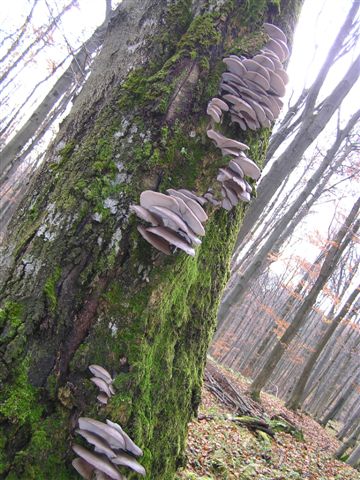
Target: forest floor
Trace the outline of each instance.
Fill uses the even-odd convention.
[[[230,480],[234,479],[245,480],[287,480],[296,479],[319,480],[360,480],[360,475],[358,471],[332,457],[339,445],[334,430],[324,429],[310,417],[304,414],[298,414],[286,409],[282,401],[275,397],[266,393],[262,394],[262,404],[268,416],[283,414],[303,433],[304,441],[298,441],[291,434],[277,432],[274,439],[266,435],[257,435],[228,419],[235,414],[227,409],[204,387],[199,415],[201,419],[190,422],[187,451],[188,462],[186,468],[177,474],[176,480]],[[221,370],[240,392],[245,392],[249,384],[246,379],[218,365]]]

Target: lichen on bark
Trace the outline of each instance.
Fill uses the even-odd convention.
[[[71,444],[77,419],[81,415],[118,421],[145,451],[143,462],[149,478],[172,479],[176,468],[183,464],[187,424],[199,404],[203,370],[208,345],[215,326],[218,302],[225,284],[234,240],[244,212],[242,205],[230,213],[208,207],[209,219],[202,245],[193,259],[179,252],[168,258],[157,253],[138,236],[135,218],[129,215],[129,204],[137,203],[141,190],[187,187],[202,193],[210,186],[216,188],[216,171],[225,162],[205,136],[208,123],[205,113],[208,98],[216,93],[223,66],[221,58],[233,48],[234,41],[240,34],[247,53],[254,54],[262,40],[259,26],[267,17],[267,4],[263,1],[256,24],[247,23],[245,5],[236,1],[216,2],[180,0],[172,3],[147,0],[136,6],[129,0],[123,2],[115,15],[92,78],[75,103],[75,111],[64,124],[47,158],[9,228],[7,262],[2,283],[3,310],[0,314],[0,376],[1,386],[0,397],[0,475],[8,479],[68,479],[77,477],[71,466]],[[97,407],[95,388],[89,380],[87,369],[92,362],[104,365],[114,376],[117,393],[106,407]],[[263,161],[269,131],[241,137],[250,143],[251,153],[259,164]],[[101,93],[92,96],[95,87],[101,85]],[[115,60],[125,64],[109,66]],[[231,133],[234,127],[223,125]],[[117,34],[122,43],[116,44]]]

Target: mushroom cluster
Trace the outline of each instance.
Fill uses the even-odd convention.
[[[281,98],[285,93],[285,88],[288,78],[282,64],[287,58],[289,53],[284,33],[274,25],[265,22],[264,27],[269,39],[262,51],[251,59],[231,55],[223,60],[227,67],[227,72],[223,73],[220,88],[221,98],[214,97],[208,104],[207,113],[215,123],[221,123],[223,112],[229,112],[232,122],[238,124],[243,131],[249,128],[253,130],[263,127],[270,127],[272,122],[278,117],[282,104]],[[240,201],[250,202],[251,187],[243,177],[247,176],[257,181],[261,174],[260,170],[254,162],[246,156],[245,152],[249,147],[241,142],[227,137],[210,128],[207,132],[208,137],[213,140],[224,156],[232,156],[228,166],[220,169],[217,178],[221,183],[222,207],[229,210]]]
[[[140,198],[140,205],[132,205],[130,208],[140,219],[151,224],[151,227],[146,227],[140,224],[137,228],[142,237],[157,249],[169,256],[174,248],[178,248],[184,251],[191,256],[195,256],[195,246],[201,244],[201,240],[197,237],[206,235],[203,224],[208,218],[202,207],[206,201],[203,197],[199,197],[189,190],[183,189],[176,190],[172,189],[168,189],[166,194],[148,190],[141,193]]]
[[[283,67],[283,62],[288,58],[289,52],[285,34],[275,25],[264,23],[264,30],[270,38],[260,53],[251,58],[239,57],[235,54],[223,59],[227,67],[227,71],[223,73],[220,88],[222,98],[213,98],[208,105],[207,112],[217,124],[221,121],[222,113],[229,111],[232,122],[237,123],[243,131],[249,128],[253,130],[263,127],[270,127],[272,122],[277,118],[283,105],[281,98],[285,93],[285,87],[288,81],[288,77]]]
[[[124,466],[129,468],[143,476],[147,473],[144,468],[135,458],[143,454],[142,450],[137,446],[118,424],[108,420],[104,423],[90,418],[80,417],[78,421],[79,428],[75,431],[80,435],[90,444],[94,447],[94,452],[90,451],[78,444],[71,446],[78,457],[73,460],[72,465],[82,477],[87,480],[126,480],[126,477],[121,474],[116,466]]]
[[[116,393],[112,384],[113,380],[109,372],[104,368],[98,365],[93,364],[89,366],[89,370],[94,376],[90,380],[99,388],[100,392],[96,399],[102,404],[106,405],[110,397]]]

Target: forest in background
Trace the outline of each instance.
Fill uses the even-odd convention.
[[[347,98],[358,85],[360,64],[358,55],[359,5],[350,2],[348,12],[314,80],[295,98],[291,98],[269,142],[266,164],[266,173],[249,208],[239,234],[231,264],[231,275],[219,308],[219,325],[209,352],[220,362],[254,381],[249,388],[252,397],[258,400],[263,388],[284,400],[289,408],[304,410],[324,425],[333,420],[339,422],[338,438],[344,443],[337,455],[357,466],[360,453],[358,443],[360,434],[359,385],[359,243],[359,110],[344,108]],[[26,123],[22,117],[26,103],[41,84],[31,86],[26,98],[13,106],[10,101],[19,87],[10,79],[19,75],[17,70],[36,63],[37,55],[49,44],[62,18],[77,2],[57,6],[57,12],[46,2],[49,16],[41,27],[31,28],[31,22],[38,2],[34,2],[23,23],[18,25],[15,32],[9,32],[2,62],[1,84],[4,101],[9,103],[9,112],[2,121],[1,184],[1,220],[4,230],[37,170],[45,147],[37,147],[51,124],[63,114],[87,77],[94,55],[101,46],[111,14],[109,1],[104,22],[84,44],[71,46],[64,36],[68,52],[58,64],[49,66],[49,79],[64,65],[63,70],[44,100],[39,103]],[[335,85],[331,75],[334,67],[345,59],[347,63]],[[311,255],[303,257],[302,252],[308,250]]]

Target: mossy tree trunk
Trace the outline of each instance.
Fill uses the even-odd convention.
[[[10,225],[2,260],[2,309],[0,315],[0,474],[2,478],[51,479],[78,478],[71,466],[73,433],[78,417],[84,415],[99,419],[109,418],[120,423],[144,450],[143,463],[151,479],[172,479],[176,468],[183,463],[188,421],[197,410],[207,349],[215,325],[218,302],[228,275],[228,267],[235,237],[243,215],[243,206],[230,213],[209,207],[205,238],[194,259],[179,252],[168,258],[156,252],[138,236],[135,218],[129,214],[129,204],[138,202],[140,192],[146,189],[189,188],[201,193],[215,184],[217,168],[224,163],[218,151],[207,139],[206,102],[216,93],[223,66],[221,59],[227,53],[253,55],[266,40],[261,30],[262,21],[274,21],[291,35],[300,0],[286,0],[280,8],[277,2],[216,2],[181,0],[175,3],[156,0],[124,0],[113,17],[103,48],[90,77],[48,154],[46,163],[37,176]],[[92,363],[101,364],[114,375],[117,393],[106,407],[97,408],[95,388],[89,380],[87,366]],[[261,164],[265,155],[269,131],[264,130],[254,134],[243,135],[241,139],[251,145],[250,156]],[[223,130],[236,132],[224,124]]]

